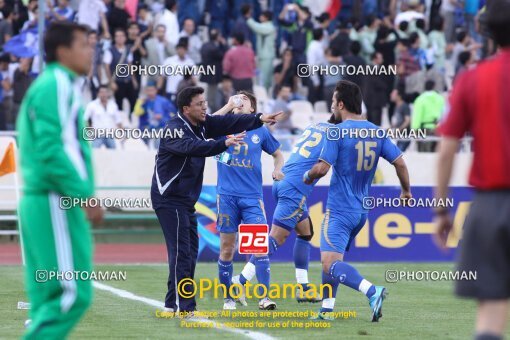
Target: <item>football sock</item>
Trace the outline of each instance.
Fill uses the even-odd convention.
[[[303,286],[303,290],[308,290],[308,282],[309,284],[308,275],[308,269],[310,250],[310,242],[299,238],[296,238],[294,245],[293,253],[295,268],[296,278],[297,282]]]
[[[258,257],[255,258],[256,277],[257,277],[258,283],[266,287],[266,295],[269,291],[270,277],[270,265],[269,258],[266,254],[266,256]],[[262,287],[259,287],[259,295],[262,296],[264,292]]]
[[[334,307],[336,296],[337,290],[339,285],[339,281],[333,277],[328,273],[322,272],[322,283],[324,288],[322,290],[322,294],[324,294],[322,303],[321,312],[332,312]],[[331,285],[331,290],[329,287],[324,285]]]
[[[359,291],[366,295],[369,298],[374,295],[376,291],[375,286],[368,281],[364,279],[354,267],[344,262],[340,261],[336,261],[332,263],[330,270],[330,275],[339,281],[338,282],[351,288]]]
[[[218,261],[218,274],[220,283],[225,285],[225,291],[224,296],[227,298],[231,298],[229,293],[229,289],[231,284],[231,279],[233,271],[233,266],[232,261],[222,261],[220,258]]]

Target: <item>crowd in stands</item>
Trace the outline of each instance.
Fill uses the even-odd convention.
[[[378,125],[401,130],[424,129],[432,135],[447,106],[445,97],[458,75],[494,53],[496,49],[484,33],[483,17],[485,0],[355,0],[329,1],[342,5],[334,9],[318,9],[314,1],[262,0],[168,0],[164,1],[96,0],[47,0],[45,4],[45,24],[55,21],[75,21],[90,26],[89,40],[95,50],[91,72],[83,82],[83,90],[90,99],[85,116],[91,126],[106,128],[135,127],[143,129],[161,129],[176,113],[175,96],[183,87],[198,85],[205,87],[210,113],[218,110],[238,91],[247,90],[255,93],[264,111],[284,111],[284,119],[274,127],[273,132],[278,138],[299,134],[301,128],[314,120],[313,115],[328,114],[335,83],[341,79],[351,80],[361,87],[364,97],[364,110],[368,120]],[[0,130],[12,130],[22,98],[39,71],[38,53],[34,46],[33,54],[5,52],[10,40],[38,27],[39,1],[0,0],[0,82]],[[215,72],[198,76],[193,74],[141,76],[137,74],[119,77],[115,71],[118,64],[187,66],[212,65]],[[298,64],[323,66],[340,65],[375,65],[379,67],[396,66],[396,75],[322,74],[299,77]],[[114,140],[95,140],[94,147],[118,148]],[[418,145],[419,151],[433,151],[432,143]],[[409,145],[409,141],[399,141],[398,146],[404,151]],[[144,140],[149,148],[157,147],[157,142]],[[285,150],[290,148],[290,143],[283,143]]]

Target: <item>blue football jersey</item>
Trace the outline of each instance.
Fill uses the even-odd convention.
[[[280,143],[274,138],[266,127],[264,126],[254,130],[248,131],[244,140],[245,144],[234,146],[230,146],[225,152],[230,154],[232,158],[229,165],[219,162],[217,163],[218,175],[218,182],[217,193],[220,194],[244,197],[257,197],[262,198],[262,175],[261,156],[262,150],[268,154],[272,154],[278,150]]]
[[[347,132],[361,129],[380,130],[381,128],[365,120],[347,120],[335,126],[339,127],[339,136],[343,137],[336,140],[328,140],[319,158],[334,167],[328,195],[327,208],[333,211],[345,211],[355,213],[364,213],[368,211],[363,208],[363,198],[367,196],[370,187],[377,168],[379,156],[392,163],[398,159],[402,154],[399,148],[388,138],[382,133],[359,133],[359,136]]]
[[[285,164],[282,171],[285,175],[284,181],[289,183],[305,196],[309,195],[313,189],[313,185],[306,185],[303,181],[303,176],[305,172],[311,169],[318,160],[326,140],[327,132],[328,127],[333,127],[334,125],[327,123],[311,124],[303,133],[296,143],[292,150],[291,155]]]

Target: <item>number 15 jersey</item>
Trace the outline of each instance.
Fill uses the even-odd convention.
[[[354,213],[364,213],[368,212],[363,207],[363,198],[367,196],[370,187],[377,168],[379,156],[392,163],[402,156],[400,149],[387,137],[380,127],[365,120],[347,120],[335,126],[340,130],[335,134],[329,134],[339,137],[335,139],[329,139],[325,144],[319,159],[334,167],[328,195],[327,208],[333,211],[342,211]]]

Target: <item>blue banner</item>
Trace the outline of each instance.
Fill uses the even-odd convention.
[[[448,251],[443,252],[438,249],[433,242],[432,237],[434,230],[434,217],[432,209],[427,207],[396,207],[378,206],[369,211],[367,223],[357,236],[350,249],[345,255],[345,259],[349,261],[391,262],[398,261],[424,262],[437,261],[453,261],[463,224],[468,212],[473,193],[472,189],[465,187],[455,187],[450,190],[450,202],[453,206],[451,210],[455,231],[448,241]],[[219,235],[216,229],[216,186],[204,186],[199,201],[196,206],[198,218],[198,224],[200,238],[199,259],[203,261],[212,260],[217,260],[219,252]],[[320,261],[320,231],[325,212],[328,190],[327,186],[317,186],[307,202],[314,229],[315,234],[312,240],[311,261]],[[373,186],[369,194],[376,200],[398,198],[400,194],[400,187]],[[272,261],[293,261],[293,249],[295,234],[292,233],[285,244],[279,248],[276,254],[272,257]],[[264,201],[269,226],[275,207],[275,202],[272,196],[270,186],[264,186]],[[424,200],[433,198],[433,187],[412,187],[413,198]],[[237,254],[235,260],[245,260],[244,256]]]

